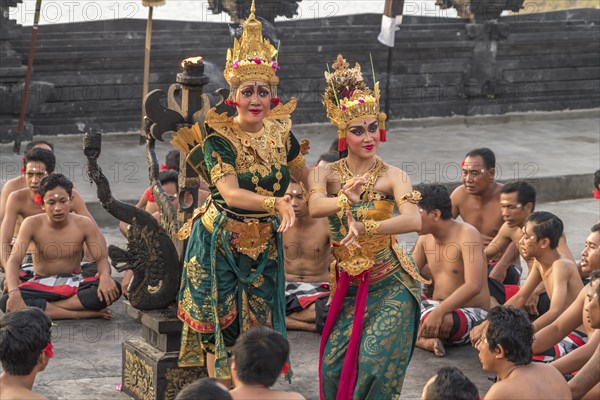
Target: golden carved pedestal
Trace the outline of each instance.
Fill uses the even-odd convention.
[[[122,391],[135,399],[146,400],[174,400],[177,394],[185,385],[203,377],[207,376],[206,368],[195,367],[191,368],[179,368],[177,364],[182,325],[176,315],[175,308],[143,312],[132,307],[129,303],[125,302],[127,314],[142,323],[142,337],[128,340],[123,343],[122,362]]]

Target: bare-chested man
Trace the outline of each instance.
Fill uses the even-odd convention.
[[[38,148],[34,148],[25,155],[25,177],[28,187],[11,193],[8,197],[5,213],[0,230],[0,239],[1,243],[0,254],[1,267],[5,265],[8,260],[10,254],[13,235],[18,219],[23,219],[35,215],[44,213],[41,204],[41,199],[38,198],[36,203],[40,183],[43,178],[53,173],[56,163],[55,157],[53,153],[47,150]],[[88,217],[95,224],[94,219],[87,209],[83,200],[77,191],[73,189],[72,204],[72,211],[80,215]],[[98,239],[104,243],[104,239],[97,227],[96,228]]]
[[[534,332],[528,317],[522,310],[507,307],[497,306],[490,310],[487,316],[485,328],[476,346],[479,351],[479,358],[484,370],[497,374],[497,381],[491,387],[485,396],[483,400],[539,399],[571,399],[570,391],[564,378],[556,369],[548,365],[531,362],[532,353],[531,348]]]
[[[503,218],[505,222],[496,236],[485,249],[485,253],[488,260],[496,258],[500,254],[511,244],[516,245],[522,257],[526,260],[530,275],[536,261],[533,257],[524,255],[519,245],[519,242],[523,236],[522,229],[528,216],[534,211],[536,199],[536,193],[534,188],[526,182],[522,181],[516,181],[504,185],[501,190],[500,201]],[[546,312],[549,307],[549,298],[544,287],[541,283],[532,293],[526,303],[525,307],[528,313],[532,315],[540,315]],[[567,245],[566,237],[562,234],[558,246],[558,251],[563,255],[574,261],[574,258]]]
[[[579,272],[574,261],[561,254],[558,250],[559,241],[563,233],[563,223],[557,216],[548,212],[534,212],[529,215],[522,229],[522,237],[520,241],[520,253],[527,259],[535,259],[533,266],[523,286],[518,293],[504,304],[511,307],[524,308],[529,297],[542,282],[550,300],[550,306],[548,311],[537,318],[533,324],[534,331],[536,332],[545,327],[558,318],[576,299],[583,287]],[[482,324],[471,331],[471,339],[474,344],[479,339],[484,328]],[[579,331],[578,338],[583,342],[587,342],[587,335]]]
[[[500,192],[503,185],[495,181],[496,167],[496,160],[494,152],[488,148],[478,148],[469,152],[461,164],[462,173],[461,177],[463,185],[456,188],[451,195],[453,219],[461,216],[463,220],[477,228],[481,235],[484,245],[487,246],[497,234],[504,221],[502,215],[500,204]],[[510,244],[504,254],[496,260],[491,260],[488,264],[490,278],[505,284],[518,285],[520,279],[521,269],[518,251],[514,244]]]
[[[112,313],[106,308],[120,297],[120,289],[111,277],[105,242],[98,241],[97,226],[89,218],[71,213],[72,201],[72,183],[61,174],[54,174],[46,177],[41,181],[38,189],[43,201],[42,205],[44,213],[26,218],[23,222],[6,267],[6,279],[8,291],[0,300],[0,308],[6,312],[17,311],[27,306],[33,306],[43,309],[53,319],[95,318],[99,317],[110,318]],[[35,243],[35,252],[33,258],[34,277],[21,284],[19,278],[19,267],[30,243]],[[84,243],[90,249],[97,267],[97,275],[81,268],[81,256]]]
[[[534,360],[546,362],[557,360],[551,364],[565,375],[579,370],[591,357],[600,342],[600,336],[591,325],[590,321],[586,318],[587,314],[586,310],[590,300],[590,293],[593,294],[599,281],[593,281],[583,288],[574,302],[559,317],[537,333],[533,344]],[[595,270],[600,270],[600,223],[592,226],[592,231],[586,240],[586,244],[582,254],[581,266],[584,273],[588,276]],[[590,338],[587,345],[582,338],[586,336]]]
[[[326,302],[329,292],[328,282],[329,276],[329,264],[332,260],[331,255],[329,229],[326,218],[311,218],[308,212],[308,206],[302,186],[298,183],[291,182],[286,192],[291,198],[296,220],[295,224],[283,236],[286,283],[286,328],[291,329],[313,331],[317,330],[317,324],[321,329],[327,310]]]
[[[452,219],[450,195],[445,187],[440,185],[422,185],[419,189],[423,197],[419,203],[422,225],[419,238],[413,251],[413,258],[424,276],[433,280],[434,290],[432,298],[422,301],[421,322],[416,345],[421,348],[432,351],[439,357],[445,354],[443,343],[452,344],[468,344],[470,330],[485,318],[490,305],[490,298],[487,282],[487,270],[483,252],[484,247],[479,233],[472,225]]]
[[[4,217],[8,197],[11,193],[21,189],[24,189],[28,187],[25,177],[25,163],[23,163],[22,174],[14,178],[9,180],[3,185],[0,197],[0,225]],[[41,148],[53,152],[53,145],[45,141],[40,140],[36,141],[32,141],[28,143],[25,149],[25,154],[34,148]],[[18,231],[18,224],[14,233],[15,238]],[[20,224],[21,220],[17,222]]]

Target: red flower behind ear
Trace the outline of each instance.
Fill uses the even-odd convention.
[[[51,342],[52,341],[49,341],[44,350],[44,354],[49,358],[53,358],[54,357],[53,346]]]
[[[271,105],[272,103],[275,107],[280,104],[280,98],[278,97],[274,97],[269,101],[271,101]]]
[[[43,201],[42,196],[39,194],[35,194],[34,199],[34,203],[40,205],[44,202]]]
[[[464,168],[465,162],[465,160],[462,160],[460,164],[461,168]]]
[[[152,188],[153,187],[149,187],[145,192],[144,195],[148,202],[155,202],[155,199],[153,195]]]
[[[593,192],[594,198],[596,199],[600,199],[600,191],[597,189],[596,188]]]
[[[289,372],[290,367],[290,363],[289,362],[285,362],[282,368],[281,372],[284,376],[285,375]]]
[[[161,164],[160,166],[160,170],[162,171],[166,171],[167,169],[167,165],[165,164]]]
[[[22,166],[21,169],[21,173],[25,173],[26,170],[24,166]]]

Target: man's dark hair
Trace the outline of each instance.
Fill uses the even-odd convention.
[[[41,309],[33,307],[29,307],[24,309],[6,314],[4,314],[0,320],[0,361],[4,370],[11,375],[23,376],[28,375],[32,372],[38,361],[40,355],[51,339],[51,320]]]
[[[600,184],[600,169],[596,171],[594,175],[594,187],[597,188]]]
[[[257,326],[250,329],[239,337],[234,345],[233,352],[238,377],[240,381],[246,384],[263,385],[261,386],[269,387],[273,385],[281,373],[283,367],[288,358],[289,352],[289,343],[281,334],[267,327],[261,326]]]
[[[562,220],[552,213],[544,211],[540,211],[538,212],[534,212],[528,216],[525,222],[531,222],[535,223],[533,230],[538,240],[546,238],[550,239],[550,248],[555,249],[558,245],[560,239],[563,233],[564,227]]]
[[[56,159],[54,154],[50,151],[46,149],[38,148],[33,148],[24,154],[24,163],[25,167],[29,162],[39,162],[43,163],[46,167],[46,172],[51,175],[54,172],[56,164]]]
[[[476,157],[478,156],[482,158],[485,168],[488,169],[495,168],[496,164],[496,158],[494,153],[491,149],[484,147],[478,148],[470,151],[466,154],[465,158],[470,157]]]
[[[30,151],[32,149],[39,145],[46,145],[51,148],[52,152],[54,151],[54,147],[52,143],[42,140],[34,140],[26,144],[24,151],[26,153]]]
[[[489,323],[486,334],[489,349],[493,351],[499,345],[503,346],[507,360],[517,365],[527,365],[531,363],[532,359],[533,327],[525,311],[517,308],[510,307],[496,306],[490,310],[486,318]]]
[[[168,183],[175,183],[176,187],[178,184],[178,172],[173,170],[168,170],[164,171],[160,171],[159,174],[159,180],[161,184],[163,186]]]
[[[479,400],[479,395],[478,390],[474,383],[459,369],[455,367],[442,367],[437,373],[437,377],[428,387],[426,395],[426,400]]]
[[[172,150],[167,153],[166,158],[166,166],[167,170],[173,170],[178,172],[179,170],[180,158],[180,152],[177,150]]]
[[[591,231],[592,233],[596,232],[600,232],[600,223],[598,223],[592,226]]]
[[[505,184],[501,189],[501,193],[508,194],[516,192],[517,194],[517,201],[523,206],[529,203],[532,203],[532,212],[535,208],[536,196],[536,191],[531,185],[524,181],[513,181]]]
[[[445,220],[452,218],[452,205],[448,189],[444,186],[437,184],[420,184],[417,190],[421,193],[422,197],[421,201],[419,203],[419,207],[420,207],[429,213],[436,209],[440,210],[442,219]]]
[[[178,394],[174,400],[231,400],[232,398],[228,391],[219,385],[217,380],[206,376],[205,378],[199,379],[185,386]]]
[[[72,195],[73,184],[67,177],[62,174],[52,174],[44,177],[40,183],[39,188],[39,193],[43,199],[46,192],[60,186],[66,190],[66,191],[70,198]]]

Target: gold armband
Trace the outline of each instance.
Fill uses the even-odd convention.
[[[350,209],[350,205],[348,197],[343,193],[340,191],[338,194],[338,199],[336,204],[337,206],[338,207],[343,210],[347,210]]]
[[[326,189],[322,188],[314,188],[310,190],[306,196],[305,200],[308,201],[313,194],[318,193],[322,193],[326,195],[327,195],[327,193]]]
[[[261,205],[263,209],[267,211],[269,214],[274,215],[276,214],[276,210],[275,206],[276,198],[274,197],[266,197],[263,201]]]
[[[420,192],[415,190],[410,193],[407,193],[397,200],[397,203],[398,207],[407,202],[413,203],[414,204],[418,204],[422,199],[421,193]]]
[[[365,230],[365,235],[367,236],[371,236],[375,235],[381,224],[381,222],[373,220],[365,220],[361,222],[363,222]]]

